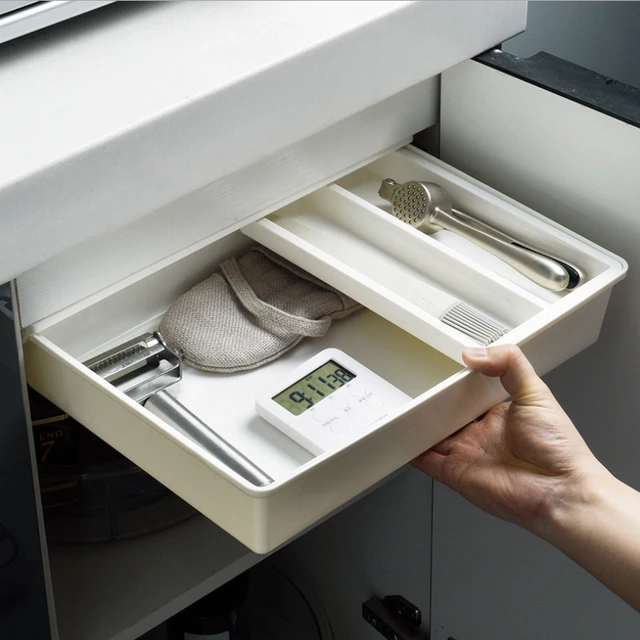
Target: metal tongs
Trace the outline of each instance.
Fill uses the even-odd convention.
[[[577,267],[565,261],[536,249],[481,221],[466,213],[453,209],[451,198],[442,186],[433,183],[414,181],[399,184],[391,179],[384,179],[378,194],[392,204],[392,213],[399,219],[425,233],[431,233],[440,229],[447,229],[476,244],[504,261],[534,282],[550,290],[559,291],[575,289],[583,280],[585,276]]]

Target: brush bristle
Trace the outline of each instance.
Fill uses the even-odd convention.
[[[509,328],[483,314],[472,307],[464,303],[459,303],[450,308],[446,312],[440,319],[446,324],[454,328],[480,343],[485,347],[509,332]]]

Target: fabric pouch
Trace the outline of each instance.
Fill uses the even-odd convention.
[[[160,330],[169,346],[184,351],[184,362],[193,367],[210,372],[229,373],[256,368],[277,358],[306,337],[321,337],[327,332],[333,319],[343,318],[360,308],[358,303],[262,246],[255,246],[239,259],[233,258],[222,263],[220,270],[182,295],[170,308],[162,319]]]

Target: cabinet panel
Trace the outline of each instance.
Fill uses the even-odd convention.
[[[408,467],[375,492],[288,545],[268,560],[308,585],[318,598],[330,622],[334,640],[378,640],[382,637],[362,619],[362,603],[372,597],[401,594],[421,609],[425,633],[429,626],[431,545],[431,478]]]
[[[409,141],[413,133],[437,121],[438,78],[432,78],[391,97],[366,110],[270,156],[254,162],[241,170],[211,182],[201,188],[150,212],[143,218],[114,231],[100,235],[33,268],[18,278],[22,325],[28,326],[76,303],[109,295],[122,280],[158,270],[160,264],[170,264],[179,255],[187,255],[204,246],[316,189]]]
[[[0,427],[0,638],[36,638],[44,640],[58,637],[51,633],[50,620],[55,620],[55,616],[47,601],[50,585],[47,555],[43,545],[44,533],[42,525],[39,495],[36,486],[35,459],[28,415],[20,349],[14,316],[15,302],[9,283],[0,285],[0,402],[1,410]]]
[[[640,128],[634,125],[477,62],[468,61],[443,76],[441,157],[515,198],[626,256],[632,265],[629,278],[614,293],[597,343],[544,378],[601,461],[624,481],[640,489],[640,474],[638,464],[640,399],[637,392],[637,367],[640,357],[637,328],[640,324],[640,277],[636,268],[640,243],[637,168],[640,164]],[[586,640],[637,638],[638,614],[553,548],[530,535],[482,513],[442,486],[436,486],[434,502],[433,640],[445,640],[451,635],[460,640],[490,639],[579,638]],[[629,96],[635,91],[628,86],[623,92]],[[559,87],[563,84],[561,75],[556,77]]]
[[[11,250],[0,256],[0,280],[7,280],[95,237],[121,229],[168,204],[292,147],[437,75],[441,71],[520,32],[526,23],[526,4],[507,2],[411,2],[270,2],[147,3],[144,7],[117,3],[98,12],[85,29],[70,25],[47,32],[47,37],[17,40],[8,46],[15,52],[0,69],[4,98],[0,106],[3,145],[0,154],[0,221]],[[437,105],[436,97],[419,106],[425,114]]]

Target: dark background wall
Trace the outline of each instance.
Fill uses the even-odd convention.
[[[525,32],[504,44],[505,51],[523,57],[529,57],[539,51],[544,51],[634,86],[640,88],[640,2],[613,2],[609,1],[583,2],[530,2],[528,10],[528,24]]]

